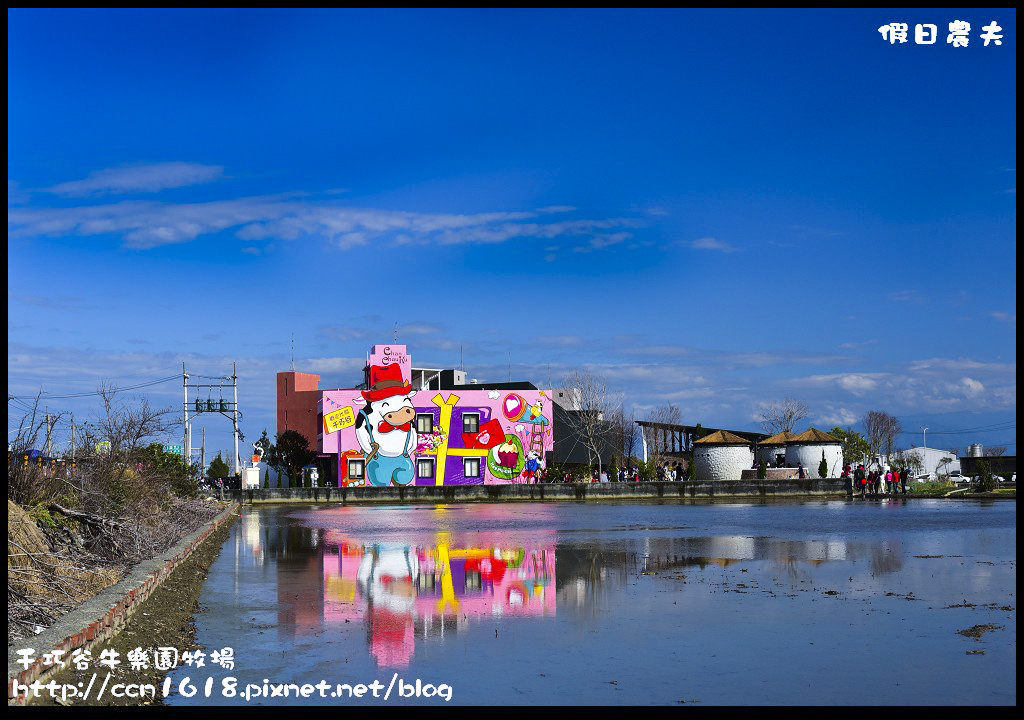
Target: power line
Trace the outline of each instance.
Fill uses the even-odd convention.
[[[30,400],[43,399],[47,400],[56,399],[70,399],[103,395],[103,391],[56,395],[41,392],[38,396],[17,396],[9,395],[9,401],[16,400]],[[120,388],[112,387],[108,392],[121,392],[139,389],[175,380],[181,377],[177,375]]]
[[[939,431],[928,431],[932,434],[939,434],[943,435],[956,434],[961,434],[975,432],[989,432],[1007,430],[1015,428],[1015,421],[1007,421],[987,426],[957,430]],[[918,430],[904,430],[899,434],[915,434],[919,432]]]

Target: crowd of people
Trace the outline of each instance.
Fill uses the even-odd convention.
[[[900,493],[907,495],[907,484],[911,477],[909,468],[896,469],[872,467],[867,469],[862,462],[853,470],[849,464],[844,466],[842,477],[847,479],[849,493],[853,494],[859,491],[862,498],[867,497],[877,497],[888,494],[893,495]]]
[[[553,476],[549,475],[542,481],[571,483],[578,482],[590,483],[609,482],[640,482],[645,480],[637,466],[629,468],[620,468],[612,473],[602,472],[599,476],[595,471],[588,475],[575,475],[569,471]],[[686,469],[679,461],[656,466],[653,478],[646,478],[662,482],[678,482],[684,480]]]

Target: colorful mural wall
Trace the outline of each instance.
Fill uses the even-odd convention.
[[[323,453],[337,453],[340,486],[451,485],[521,483],[534,483],[543,469],[547,452],[553,449],[551,391],[462,389],[452,391],[414,390],[403,375],[399,363],[370,366],[368,389],[324,391],[322,400],[323,426]]]
[[[440,543],[432,548],[396,543],[364,544],[334,531],[327,532],[323,558],[324,603],[323,612],[326,623],[367,622],[372,654],[382,667],[408,667],[414,652],[416,633],[428,633],[431,626],[443,628],[447,622],[462,622],[473,617],[554,615],[556,611],[555,546],[510,547],[498,545],[460,546]]]

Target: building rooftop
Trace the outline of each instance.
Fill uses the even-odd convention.
[[[805,432],[799,435],[794,436],[790,438],[789,442],[796,443],[820,443],[841,444],[839,440],[833,436],[823,432],[814,428],[810,428]]]
[[[759,445],[784,445],[795,437],[793,433],[786,431],[784,431],[760,441]]]
[[[750,441],[744,438],[724,430],[720,430],[695,441],[695,444],[703,444],[710,445],[714,444],[721,445],[749,445]]]

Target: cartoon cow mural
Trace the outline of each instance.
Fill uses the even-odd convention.
[[[366,477],[372,486],[409,485],[414,481],[415,469],[412,455],[418,445],[414,424],[416,413],[411,400],[416,394],[408,381],[403,381],[398,365],[374,366],[370,368],[369,390],[360,392],[367,404],[359,412],[355,422],[356,439],[366,459]]]

